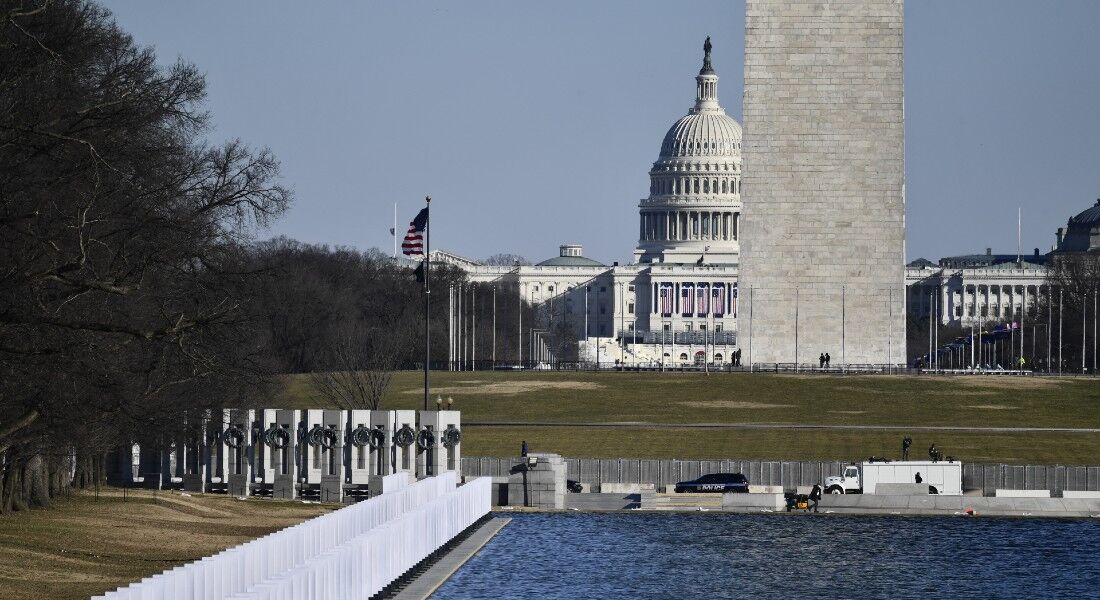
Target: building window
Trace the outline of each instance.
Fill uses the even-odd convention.
[[[601,303],[599,307],[599,314],[604,315],[602,314],[606,314],[606,305],[602,303]]]
[[[704,323],[700,323],[699,328],[700,331],[707,331],[707,325]]]
[[[631,303],[628,303],[628,314],[634,314],[635,308],[635,306],[633,302],[629,302]]]
[[[604,286],[602,286],[601,285],[600,290],[601,293],[605,293],[607,290],[608,289]]]
[[[628,291],[630,292],[634,292],[635,290],[635,286],[633,285],[629,285],[628,287]]]
[[[684,330],[687,331],[692,331],[693,325],[691,322],[687,322],[685,323],[684,324]]]
[[[554,286],[550,285],[552,286],[548,286],[548,290],[549,292],[553,292],[554,290]]]
[[[634,322],[629,322],[627,325],[628,332],[629,331],[634,331],[634,326],[635,328]]]
[[[664,323],[663,326],[663,331],[667,331],[665,332],[671,331],[671,324],[667,323]]]
[[[721,332],[723,331],[723,327],[721,323],[716,323],[715,326],[714,330],[717,334],[717,332]]]

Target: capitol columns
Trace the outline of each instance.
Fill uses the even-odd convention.
[[[941,290],[941,299],[940,324],[946,324],[950,319],[949,292],[947,282],[941,278],[941,282],[940,286]]]

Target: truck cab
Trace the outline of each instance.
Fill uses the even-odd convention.
[[[859,467],[854,464],[844,466],[841,476],[832,476],[825,478],[824,485],[824,492],[830,494],[861,493],[862,487],[860,481],[860,474]]]

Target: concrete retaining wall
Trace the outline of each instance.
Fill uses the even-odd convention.
[[[1100,491],[1077,491],[1067,490],[1062,493],[1063,498],[1070,499],[1100,499]]]
[[[926,496],[835,495],[826,495],[821,499],[819,511],[827,513],[888,514],[935,514],[964,515],[969,509],[979,515],[992,516],[1026,516],[1085,517],[1100,514],[1100,499],[1024,498],[969,497],[932,495]]]
[[[742,509],[771,510],[776,511],[781,510],[785,510],[786,502],[783,493],[728,493],[722,494],[721,503],[723,509]]]
[[[605,510],[618,510],[639,508],[641,503],[640,494],[636,493],[631,494],[611,493],[584,493],[580,494],[568,494],[565,498],[565,506],[570,509],[598,511]]]
[[[1035,490],[1003,489],[996,489],[994,496],[1004,498],[1049,498],[1051,494],[1049,490]]]
[[[677,482],[696,478],[705,473],[725,472],[744,473],[752,485],[779,485],[787,490],[822,482],[826,476],[839,475],[844,462],[834,461],[687,460],[633,459],[588,459],[566,458],[567,477],[586,484],[625,483],[630,484],[649,483],[660,489]],[[984,495],[992,496],[996,489],[1048,489],[1057,497],[1065,490],[1100,491],[1100,465],[1019,465],[963,463],[963,490],[981,490]],[[511,467],[519,462],[519,458],[497,457],[462,457],[462,472],[470,476],[507,476]]]

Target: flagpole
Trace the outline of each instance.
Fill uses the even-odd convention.
[[[458,371],[465,371],[465,334],[464,305],[464,286],[460,284],[457,290],[457,302],[458,338],[457,343]]]
[[[394,203],[394,226],[392,230],[394,247],[393,252],[393,257],[396,258],[397,256],[397,240],[396,236],[397,232],[397,203]]]
[[[496,319],[497,315],[496,300],[496,293],[497,287],[495,283],[493,288],[492,303],[492,369],[496,369]]]
[[[471,370],[477,370],[476,363],[476,287],[472,285],[471,290]]]
[[[427,215],[425,233],[424,276],[424,306],[425,310],[424,323],[425,348],[423,377],[424,381],[423,399],[424,403],[424,410],[428,411],[429,403],[430,371],[429,363],[430,359],[430,288],[429,283],[430,261],[430,207],[431,197],[426,195],[426,205]]]
[[[1064,288],[1060,287],[1059,292],[1059,334],[1058,339],[1059,343],[1058,356],[1059,361],[1058,370],[1059,374],[1061,374],[1063,362],[1063,356],[1062,352],[1063,346],[1063,306]]]
[[[454,314],[453,310],[454,292],[454,287],[452,285],[448,287],[448,370],[453,372],[453,336]]]
[[[1052,328],[1052,314],[1053,310],[1052,299],[1052,289],[1049,285],[1047,286],[1048,292],[1048,297],[1047,310],[1048,314],[1047,333],[1047,354],[1046,369],[1048,373],[1051,372],[1051,368],[1050,364],[1052,356],[1051,350]]]

